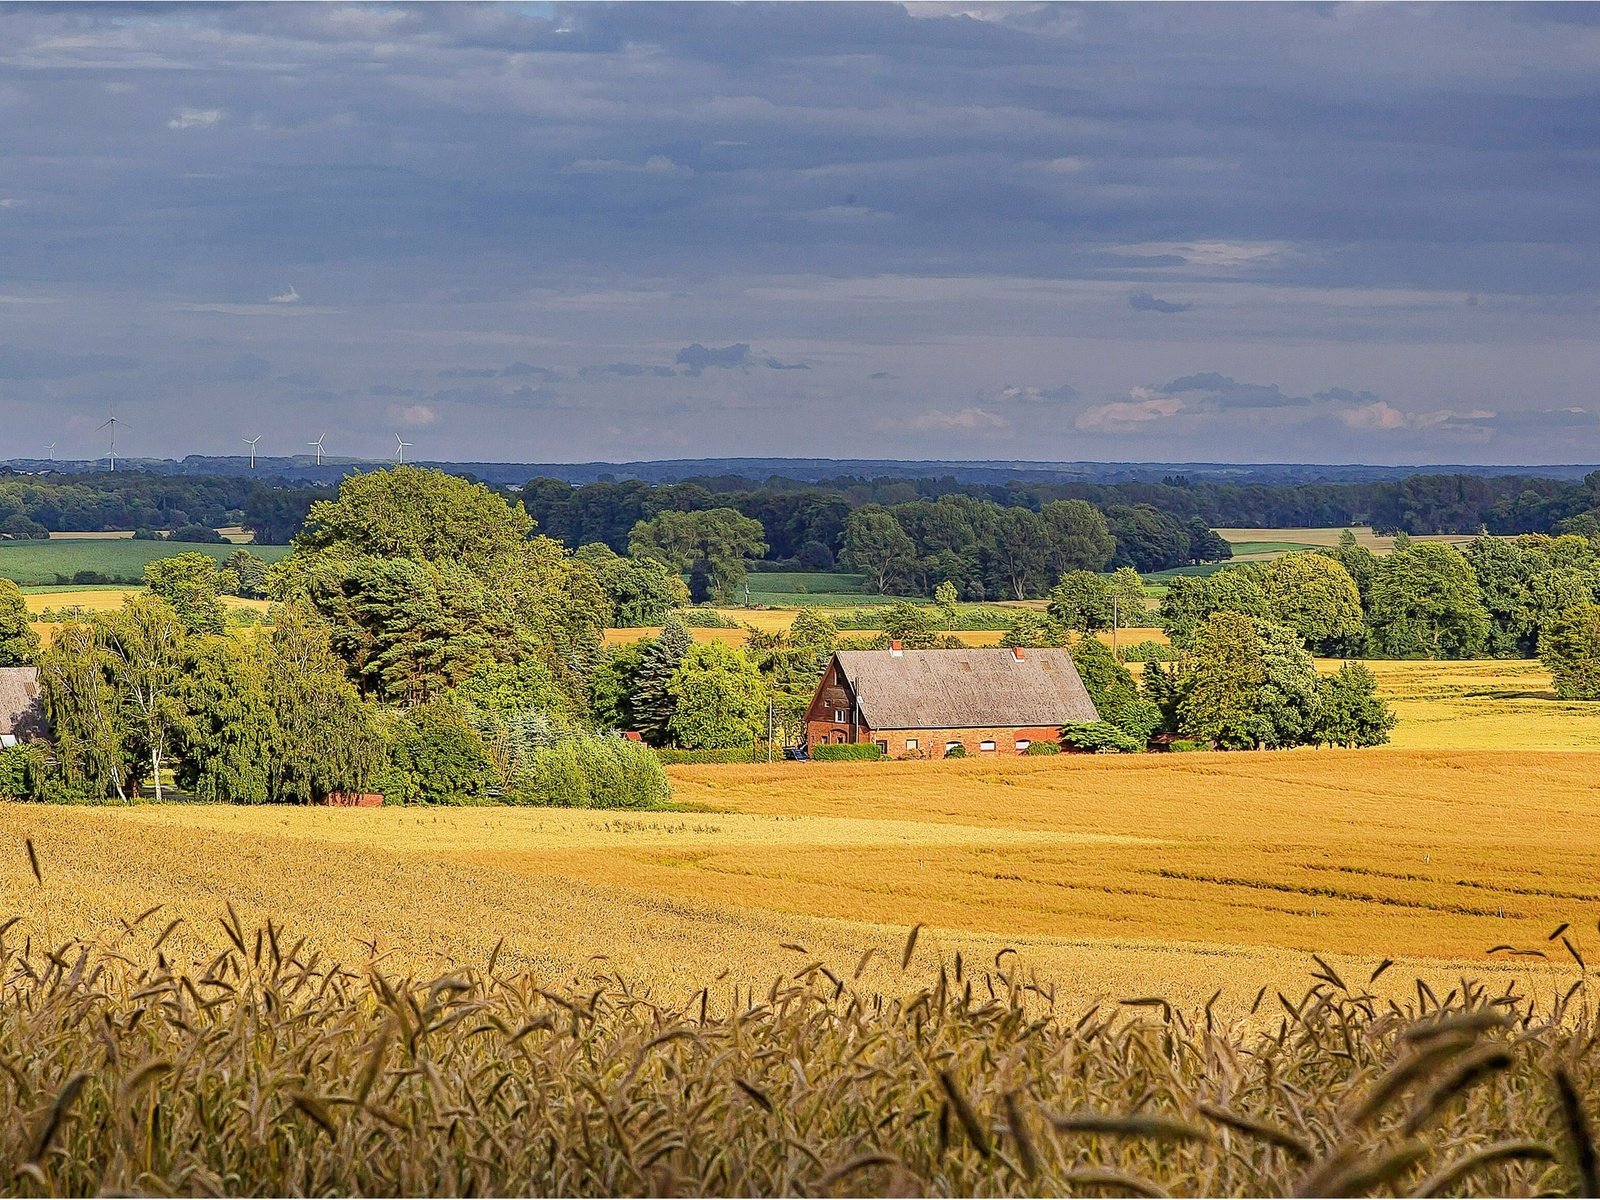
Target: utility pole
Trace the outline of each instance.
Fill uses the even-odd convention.
[[[1114,657],[1117,655],[1119,646],[1119,610],[1117,597],[1114,595],[1112,599],[1113,607],[1113,646],[1112,646]]]
[[[769,766],[773,761],[774,717],[774,701],[769,693],[768,704],[768,760]]]

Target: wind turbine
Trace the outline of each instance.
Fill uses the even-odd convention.
[[[110,429],[109,453],[109,470],[115,472],[115,443],[117,427],[122,424],[113,412],[107,421],[100,426],[97,431]]]
[[[55,452],[57,443],[53,442],[48,445],[47,449],[49,456],[49,460],[53,462],[55,459]]]
[[[409,447],[414,448],[414,444],[404,441],[398,433],[396,433],[397,449],[397,464],[404,465],[404,449]]]
[[[261,434],[253,438],[242,438],[241,440],[250,447],[250,457],[249,466],[251,470],[254,470],[256,465],[256,446],[261,438]]]
[[[321,465],[324,449],[323,442],[326,434],[322,434],[315,441],[306,443],[315,450],[315,459],[316,465]]]

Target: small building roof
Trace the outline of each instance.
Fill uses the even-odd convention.
[[[835,658],[856,699],[862,719],[873,730],[1048,726],[1100,720],[1069,653],[1063,649],[1028,649],[1018,654],[1007,648],[973,648],[960,650],[885,650],[839,651]]]
[[[48,726],[43,709],[37,667],[5,667],[0,669],[0,737],[22,741],[45,737],[48,733]]]

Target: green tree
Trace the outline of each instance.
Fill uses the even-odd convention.
[[[1273,749],[1312,744],[1317,741],[1320,716],[1321,694],[1314,662],[1306,650],[1298,632],[1273,622],[1257,621],[1257,627],[1266,679],[1257,694],[1256,705],[1263,722],[1262,747]]]
[[[717,642],[692,646],[680,662],[667,687],[674,703],[668,731],[675,744],[690,749],[710,749],[753,745],[765,733],[767,710],[767,691],[758,669],[742,652]]]
[[[634,704],[638,676],[643,664],[645,644],[636,642],[627,645],[606,647],[591,678],[591,714],[596,727],[602,730],[639,730],[639,723]]]
[[[1081,570],[1064,573],[1049,594],[1046,610],[1051,621],[1065,628],[1087,633],[1110,627],[1113,615],[1111,578],[1101,574]]]
[[[1020,610],[1012,617],[1000,641],[1001,647],[1044,648],[1058,648],[1066,645],[1068,638],[1067,628],[1058,622],[1027,610]]]
[[[1155,704],[1143,696],[1131,674],[1103,643],[1091,636],[1079,637],[1072,650],[1072,657],[1101,721],[1114,726],[1130,736],[1142,748],[1160,725],[1162,716]]]
[[[39,637],[30,624],[25,598],[17,584],[8,579],[0,578],[0,667],[31,665],[37,660],[41,647]]]
[[[1254,618],[1264,618],[1267,613],[1266,597],[1252,575],[1244,568],[1234,567],[1214,572],[1208,576],[1178,576],[1169,580],[1167,593],[1160,602],[1157,619],[1175,646],[1188,646],[1196,631],[1213,613],[1228,612]]]
[[[1265,652],[1255,620],[1237,612],[1219,611],[1211,613],[1193,631],[1194,649],[1176,707],[1177,725],[1184,735],[1211,743],[1223,749],[1250,749],[1263,745],[1272,733],[1258,707],[1259,694],[1267,682]]]
[[[747,577],[746,559],[760,557],[767,549],[761,524],[732,508],[724,507],[691,512],[666,511],[649,520],[640,520],[629,535],[629,552],[632,557],[655,559],[679,572],[690,572],[698,565],[705,570],[712,593],[725,602],[733,599]]]
[[[907,600],[899,600],[890,605],[883,617],[883,628],[888,640],[899,641],[904,649],[918,650],[934,648],[941,642],[935,610],[927,606]]]
[[[1372,672],[1361,662],[1346,662],[1335,675],[1323,677],[1319,682],[1320,711],[1315,739],[1321,743],[1352,748],[1374,746],[1387,743],[1397,717],[1377,694],[1377,684]]]
[[[526,510],[483,485],[432,469],[403,465],[391,469],[354,474],[343,479],[336,500],[315,502],[294,542],[297,551],[321,553],[343,558],[368,556],[424,562],[451,561],[481,575],[503,571],[519,563],[533,530],[533,522]]]
[[[1344,528],[1335,547],[1322,549],[1315,552],[1336,561],[1345,569],[1357,586],[1363,609],[1367,608],[1372,583],[1378,573],[1379,559],[1370,549],[1359,545],[1353,531]]]
[[[660,626],[673,611],[689,602],[690,594],[681,576],[667,564],[657,559],[619,556],[603,543],[589,543],[575,552],[574,557],[592,567],[611,605],[610,625],[619,627]]]
[[[237,550],[221,564],[223,592],[248,599],[265,599],[268,594],[268,563],[244,550]]]
[[[364,791],[387,760],[387,746],[376,708],[363,700],[347,677],[341,660],[334,652],[327,626],[297,603],[282,606],[265,645],[265,686],[274,721],[268,792],[275,801],[310,803],[336,791]]]
[[[1552,675],[1556,692],[1562,699],[1581,700],[1600,700],[1600,604],[1589,602],[1570,606],[1547,622],[1539,640],[1539,658]]]
[[[1041,567],[1044,578],[1055,579],[1073,570],[1102,571],[1112,557],[1116,544],[1103,514],[1087,501],[1074,499],[1048,502],[1040,507],[1037,527],[1043,550]]]
[[[958,592],[953,582],[947,579],[937,585],[934,591],[934,601],[942,616],[947,621],[951,621],[956,617],[957,611]]]
[[[1385,655],[1397,658],[1471,658],[1483,653],[1490,629],[1489,615],[1482,602],[1472,566],[1458,548],[1441,543],[1415,542],[1395,550],[1384,560],[1373,584],[1368,616],[1377,645]]]
[[[127,712],[114,686],[99,621],[66,625],[38,658],[43,705],[51,726],[58,764],[66,791],[97,798],[113,794],[124,800],[137,770]]]
[[[1108,591],[1114,603],[1113,608],[1115,623],[1119,629],[1143,626],[1146,622],[1146,594],[1144,580],[1132,566],[1120,566],[1112,573],[1108,582]]]
[[[1312,553],[1297,553],[1283,556],[1265,565],[1259,580],[1270,619],[1293,630],[1316,655],[1333,656],[1359,651],[1364,643],[1366,629],[1359,590],[1347,571],[1334,559]]]
[[[399,803],[457,804],[484,802],[497,782],[497,775],[488,747],[459,707],[442,699],[428,702],[392,718],[390,732],[390,763],[378,778],[387,800]]]
[[[188,552],[174,557],[152,561],[144,568],[144,580],[151,592],[169,603],[186,631],[191,634],[214,634],[223,632],[225,625],[225,611],[219,597],[224,586],[225,576],[214,559],[198,552]]]
[[[180,695],[187,649],[185,629],[175,610],[159,596],[144,594],[129,597],[120,609],[96,618],[99,652],[117,706],[121,711],[126,745],[145,762],[157,802],[163,798],[162,771],[167,767],[169,751],[180,733],[185,714]]]
[[[872,590],[880,595],[902,588],[917,556],[917,547],[892,512],[878,505],[865,505],[851,513],[845,524],[843,562],[850,570],[865,574]]]
[[[559,714],[564,718],[572,717],[570,700],[557,684],[548,667],[538,659],[529,657],[512,662],[500,661],[483,661],[471,667],[455,689],[456,697],[466,703],[487,711],[504,714],[534,711]]]
[[[175,778],[180,788],[202,800],[227,803],[264,803],[275,799],[272,790],[272,767],[278,749],[277,718],[269,689],[269,657],[261,645],[239,639],[213,636],[191,639],[178,690],[182,716],[177,729]]]
[[[639,665],[634,675],[631,705],[634,729],[652,746],[665,746],[671,737],[670,726],[676,703],[671,684],[679,666],[690,650],[692,643],[686,628],[676,620],[669,620],[659,635],[641,648]]]

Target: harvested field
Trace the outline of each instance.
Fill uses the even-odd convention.
[[[1321,528],[1219,528],[1214,531],[1234,548],[1236,558],[1247,560],[1271,558],[1295,551],[1337,545],[1345,527],[1325,527]],[[1393,548],[1395,538],[1391,535],[1378,535],[1368,526],[1351,527],[1358,543],[1380,555],[1388,554]],[[1473,536],[1456,534],[1425,534],[1413,536],[1413,541],[1435,541],[1465,546]]]

